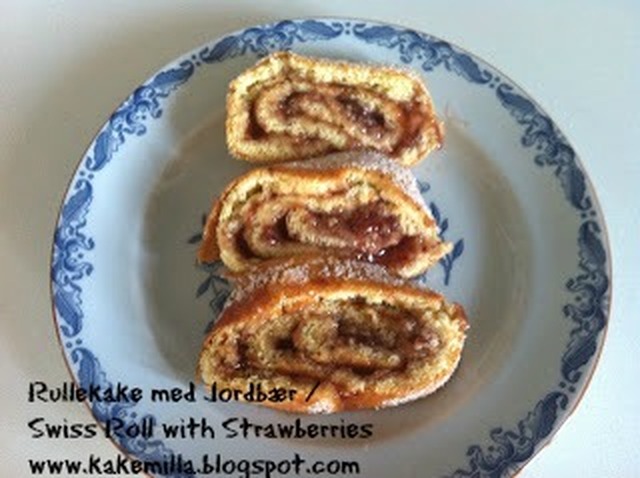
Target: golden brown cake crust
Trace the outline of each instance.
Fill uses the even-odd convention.
[[[451,377],[461,357],[468,323],[462,307],[446,302],[441,295],[389,275],[379,266],[355,262],[302,258],[295,258],[252,269],[251,273],[235,277],[236,291],[205,341],[199,360],[198,374],[206,385],[244,389],[250,382],[262,384],[264,388],[279,387],[297,390],[294,400],[262,404],[287,411],[307,413],[328,413],[353,409],[389,407],[425,396],[439,388]],[[311,399],[306,399],[315,386]],[[277,346],[281,343],[287,344],[281,349]]]
[[[430,96],[421,78],[409,71],[383,66],[375,66],[302,56],[289,52],[276,52],[263,59],[232,81],[228,90],[226,132],[229,151],[237,158],[258,163],[266,163],[306,159],[336,151],[375,150],[383,153],[405,166],[414,165],[442,144],[443,124],[438,119]]]
[[[202,244],[198,256],[200,262],[209,263],[220,258],[231,271],[240,272],[267,259],[314,254],[337,256],[382,264],[394,273],[404,277],[418,276],[452,249],[450,244],[440,240],[438,227],[421,197],[414,178],[408,170],[378,154],[366,153],[342,153],[297,163],[288,163],[255,169],[238,178],[227,187],[215,203],[205,225]]]

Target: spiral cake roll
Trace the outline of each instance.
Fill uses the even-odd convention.
[[[276,52],[243,73],[230,84],[227,99],[227,115],[226,128],[228,148],[235,157],[253,162],[270,162],[299,160],[339,151],[370,149],[382,152],[405,166],[413,165],[422,159],[431,151],[442,146],[443,126],[436,116],[431,98],[423,82],[415,75],[403,70],[306,57],[288,52]]]
[[[451,250],[451,244],[440,240],[438,227],[421,197],[414,177],[407,169],[376,153],[339,153],[322,158],[295,163],[286,163],[252,170],[231,183],[215,203],[205,225],[199,260],[207,264],[220,258],[231,271],[241,271],[264,260],[306,254],[331,255],[384,265],[395,274],[405,277],[417,276]]]
[[[279,403],[264,402],[261,404],[289,411],[309,413],[330,413],[343,410],[388,407],[417,399],[433,392],[447,382],[459,363],[469,324],[460,305],[448,303],[441,295],[390,275],[381,266],[350,261],[295,258],[259,267],[241,276],[234,293],[204,343],[199,360],[199,376],[206,385],[245,391],[251,383],[259,383],[263,389],[295,390],[294,395]]]

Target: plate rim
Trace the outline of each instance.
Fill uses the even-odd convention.
[[[196,57],[202,57],[206,50],[220,46],[224,41],[253,29],[274,30],[278,25],[289,24],[300,25],[305,22],[324,24],[335,23],[343,26],[361,24],[370,27],[390,28],[396,32],[415,35],[424,41],[437,42],[450,48],[454,55],[466,58],[477,66],[477,62],[500,75],[500,84],[506,84],[509,90],[531,104],[535,113],[548,121],[558,140],[563,141],[573,155],[574,167],[581,176],[583,191],[589,202],[590,219],[598,228],[596,232],[598,242],[604,256],[604,277],[607,281],[605,289],[600,298],[604,302],[602,326],[595,334],[595,349],[578,368],[587,366],[586,374],[582,371],[576,380],[580,385],[573,397],[568,397],[565,406],[560,406],[557,416],[553,417],[550,430],[535,443],[530,453],[522,459],[509,461],[496,469],[479,470],[477,461],[469,460],[469,470],[457,469],[449,476],[454,477],[469,476],[473,473],[482,472],[516,475],[547,446],[577,409],[589,387],[599,364],[606,341],[613,301],[613,259],[606,220],[594,185],[580,156],[559,127],[538,101],[508,75],[488,61],[457,44],[417,28],[387,21],[345,16],[313,16],[282,18],[258,24],[249,25],[230,31],[224,32],[184,52],[155,70],[120,101],[108,117],[97,129],[75,165],[60,200],[55,222],[49,258],[49,289],[53,323],[60,350],[72,381],[80,387],[79,371],[74,371],[72,364],[82,359],[71,357],[76,348],[67,352],[64,341],[71,339],[62,336],[63,332],[55,295],[56,280],[55,271],[58,232],[63,224],[64,209],[73,197],[73,187],[78,185],[82,167],[90,158],[91,150],[96,148],[100,136],[110,125],[116,114],[133,99],[136,94],[164,74],[184,65],[190,56],[195,62],[186,78],[174,85],[160,100],[169,96],[176,89],[188,81],[198,68],[205,67],[205,61],[197,62]],[[109,441],[122,453],[129,458],[140,459],[134,452],[127,450],[123,444],[111,437]],[[88,399],[83,402],[98,425],[105,428]],[[266,48],[265,53],[285,49],[308,40],[294,40],[284,48]],[[480,460],[484,459],[484,451],[478,450],[482,445],[470,445],[465,456],[470,457],[473,449],[480,452]],[[578,262],[574,271],[580,268],[582,251],[578,236]],[[447,66],[448,70],[464,78],[464,74]],[[85,279],[90,274],[90,270],[77,280]],[[579,235],[582,226],[588,223],[584,222],[577,227]],[[522,147],[526,150],[527,146],[521,136]],[[414,67],[420,71],[428,71],[424,68]],[[435,64],[434,68],[440,67],[440,62]],[[139,136],[147,132],[143,124],[143,132]],[[535,407],[542,403],[543,396]],[[310,41],[317,43],[325,39]],[[562,188],[566,195],[565,184]],[[214,59],[210,63],[220,62]],[[571,274],[569,281],[575,276]],[[101,166],[109,162],[110,158]],[[568,345],[568,336],[565,353]]]

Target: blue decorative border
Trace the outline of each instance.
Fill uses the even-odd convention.
[[[418,181],[419,190],[429,207],[433,217],[437,224],[440,230],[440,234],[443,239],[446,239],[446,235],[449,227],[449,220],[443,216],[439,208],[436,203],[427,199],[426,194],[431,188],[430,184],[422,181]],[[452,270],[455,262],[464,252],[464,239],[460,238],[454,242],[452,251],[439,261],[444,273],[443,282],[445,286],[449,285]],[[417,280],[422,283],[426,283],[427,271],[421,276]]]
[[[228,280],[222,274],[223,264],[220,260],[210,264],[197,264],[197,267],[205,272],[206,277],[198,286],[196,292],[196,298],[200,298],[209,292],[212,297],[209,302],[209,306],[213,312],[212,317],[205,328],[204,333],[208,334],[222,311],[224,305],[231,293],[231,286]],[[206,222],[207,215],[203,214],[201,218],[201,226],[199,231],[189,238],[188,244],[198,244],[203,240],[202,231]]]
[[[66,349],[69,364],[76,374],[78,385],[87,388],[91,385],[98,385],[103,389],[111,388],[112,384],[107,378],[99,360],[92,351],[84,347],[80,336],[83,328],[84,314],[82,306],[82,281],[92,273],[93,266],[86,256],[94,250],[95,242],[84,230],[87,225],[87,217],[93,197],[93,178],[111,161],[121,145],[131,137],[144,135],[147,131],[146,123],[162,115],[161,103],[177,88],[191,77],[196,69],[194,63],[187,60],[156,75],[152,80],[136,89],[132,94],[112,115],[93,143],[89,151],[78,168],[62,208],[54,237],[52,264],[51,268],[52,296],[61,338]],[[142,460],[161,462],[173,452],[160,440],[147,440],[120,434],[113,439],[124,451]],[[139,423],[148,416],[139,417],[134,403],[106,403],[96,402],[89,405],[96,420],[102,424],[112,419],[121,419],[128,424]],[[173,474],[175,478],[192,478],[193,474]]]
[[[63,204],[54,237],[51,272],[52,294],[61,340],[66,350],[68,361],[80,385],[97,384],[108,386],[108,381],[97,357],[82,345],[81,333],[84,323],[82,284],[92,274],[93,266],[90,259],[95,250],[95,241],[86,231],[90,206],[93,198],[94,178],[113,158],[122,144],[146,133],[148,123],[161,116],[163,101],[192,76],[197,67],[248,53],[262,56],[274,50],[287,49],[298,43],[326,41],[347,35],[360,41],[394,51],[403,63],[417,63],[425,71],[443,68],[474,84],[494,89],[498,101],[522,128],[521,145],[532,150],[534,164],[550,171],[557,178],[567,200],[581,220],[577,238],[579,250],[576,273],[566,281],[566,289],[572,299],[561,310],[572,324],[567,347],[561,360],[558,385],[547,393],[524,418],[510,428],[496,427],[490,430],[487,445],[473,444],[467,450],[467,464],[449,475],[453,477],[501,477],[517,471],[528,461],[555,428],[562,411],[566,410],[587,365],[596,355],[599,337],[606,325],[610,290],[604,232],[582,170],[572,149],[549,118],[517,88],[465,52],[439,39],[407,29],[371,23],[340,20],[303,20],[282,22],[248,29],[225,37],[161,72],[134,92],[111,117],[97,137],[77,170]],[[160,441],[147,442],[120,436],[116,441],[127,452],[142,460],[155,460],[172,452]],[[91,408],[96,419],[102,423],[112,417],[138,420],[132,405],[92,403]]]

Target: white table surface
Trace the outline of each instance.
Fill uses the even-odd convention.
[[[27,384],[34,379],[57,383],[70,379],[54,333],[49,296],[49,262],[52,234],[60,201],[79,157],[109,114],[134,87],[174,57],[224,33],[242,27],[283,18],[324,15],[360,17],[398,23],[442,37],[469,50],[502,70],[540,102],[575,147],[593,181],[606,217],[613,254],[613,303],[607,342],[591,385],[577,410],[550,443],[521,473],[521,477],[579,476],[587,478],[640,476],[640,366],[640,273],[640,202],[637,191],[640,180],[640,162],[635,142],[640,136],[640,2],[569,1],[561,2],[453,1],[273,1],[113,1],[109,2],[8,0],[0,8],[0,262],[0,365],[1,375],[0,476],[28,477],[27,458],[80,458],[93,452],[110,459],[116,450],[104,437],[86,440],[33,440],[25,423],[33,417],[44,416],[51,420],[88,421],[88,409],[78,404],[37,405],[27,403]]]

